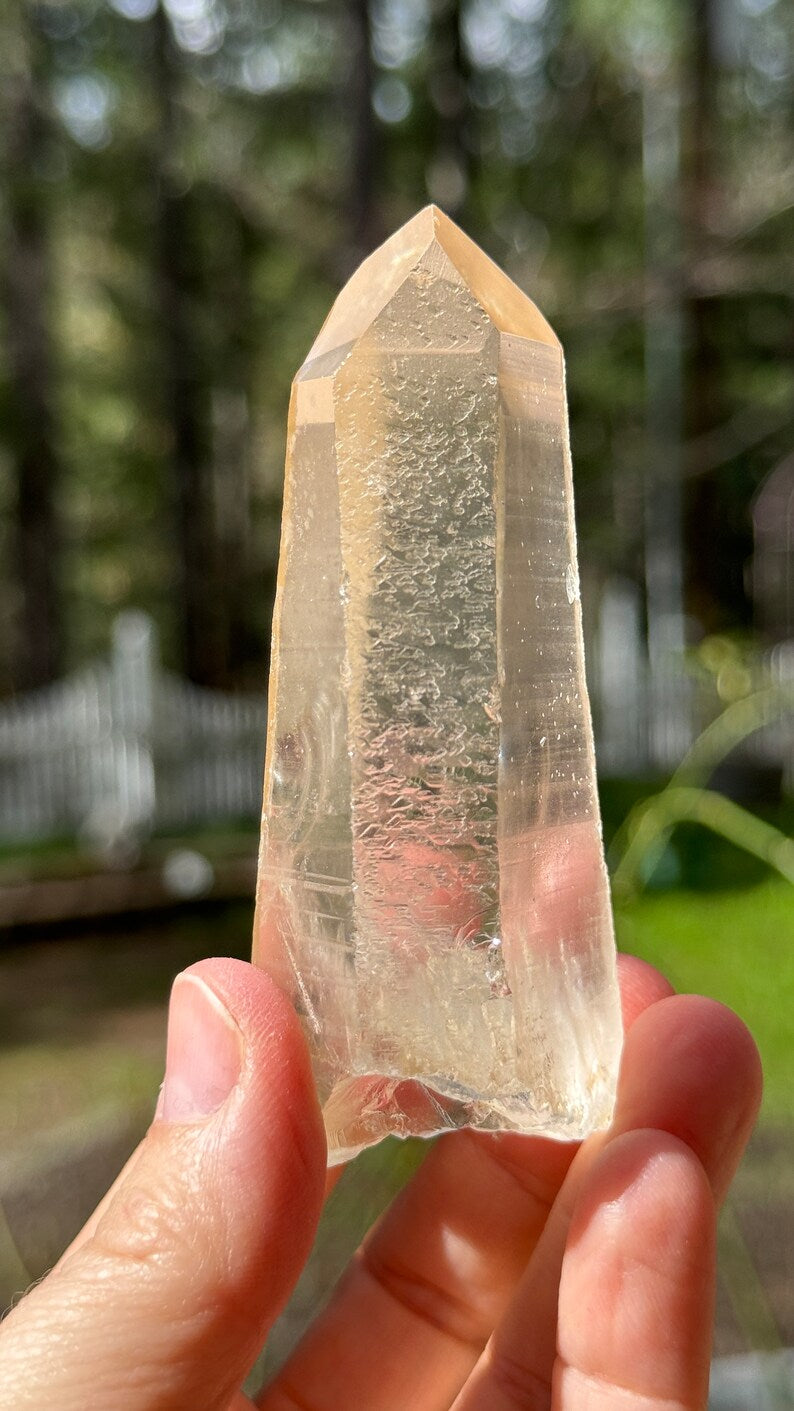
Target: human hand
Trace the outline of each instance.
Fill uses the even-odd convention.
[[[266,1411],[647,1411],[701,1411],[706,1402],[715,1273],[715,1211],[727,1188],[757,1113],[761,1082],[757,1050],[742,1023],[721,1005],[696,996],[674,997],[663,979],[643,963],[623,958],[621,971],[626,1037],[615,1124],[577,1149],[543,1139],[462,1131],[442,1138],[362,1247],[318,1321],[258,1403]],[[264,974],[241,962],[209,959],[178,977],[171,1000],[166,1081],[153,1125],[106,1198],[53,1271],[16,1306],[0,1329],[0,1411],[253,1411],[240,1386],[296,1279],[313,1239],[325,1185],[325,1141],[303,1040],[291,1007]]]

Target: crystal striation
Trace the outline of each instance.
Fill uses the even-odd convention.
[[[292,996],[309,1039],[333,1165],[389,1133],[426,1135],[461,1125],[579,1138],[610,1120],[621,1037],[613,936],[597,803],[591,727],[585,684],[562,350],[535,305],[442,213],[430,206],[363,262],[341,293],[294,383],[289,425],[283,526],[274,631],[255,957]]]

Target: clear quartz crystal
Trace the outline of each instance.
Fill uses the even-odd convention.
[[[530,300],[442,213],[430,206],[367,259],[344,287],[294,383],[289,425],[284,514],[274,634],[255,957],[293,997],[309,1040],[334,1165],[390,1133],[427,1135],[461,1125],[579,1138],[608,1122],[612,1110],[621,1032],[612,927],[600,831],[589,708],[585,685],[562,350],[551,328]]]

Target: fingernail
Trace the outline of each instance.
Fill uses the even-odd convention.
[[[171,1122],[188,1122],[202,1119],[216,1111],[230,1095],[240,1076],[242,1060],[243,1042],[241,1031],[218,996],[197,975],[179,975],[174,983],[170,999],[165,1077],[155,1115],[158,1119]]]

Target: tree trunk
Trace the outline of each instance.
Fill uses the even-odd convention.
[[[645,210],[646,297],[644,339],[646,398],[646,441],[644,476],[645,579],[648,647],[651,676],[651,757],[662,770],[676,765],[691,742],[687,705],[678,689],[677,678],[685,642],[681,497],[683,330],[681,292],[679,117],[678,74],[671,55],[658,73],[645,75],[643,98],[643,175]]]
[[[373,105],[374,70],[369,0],[348,0],[348,11],[350,42],[350,77],[346,100],[350,124],[350,167],[348,197],[349,256],[347,274],[372,250],[378,239],[375,211],[375,170],[377,145]]]
[[[211,685],[225,685],[228,667],[222,596],[219,590],[219,559],[212,504],[212,445],[210,403],[201,315],[203,288],[199,242],[199,209],[193,193],[180,182],[177,169],[178,110],[176,70],[168,19],[161,3],[153,15],[154,70],[159,108],[155,170],[156,188],[155,255],[159,313],[161,320],[165,412],[169,424],[171,477],[174,493],[178,589],[183,665],[190,680]]]
[[[721,420],[719,355],[718,302],[701,289],[703,266],[714,244],[711,229],[716,189],[716,0],[693,0],[690,12],[689,120],[684,149],[683,220],[690,282],[686,313],[689,354],[685,419],[687,436],[695,449],[686,508],[688,589],[691,609],[698,620],[710,631],[724,624],[725,612],[736,606],[735,584],[731,585],[733,545],[729,545],[720,510],[718,473],[697,463],[697,446],[708,447],[707,435]]]
[[[244,681],[248,669],[255,666],[257,679],[261,679],[262,640],[255,630],[262,618],[261,610],[252,610],[251,497],[251,376],[255,349],[252,330],[254,238],[242,214],[219,193],[213,193],[212,325],[215,332],[213,365],[218,369],[212,394],[213,428],[213,502],[215,534],[224,566],[218,585],[222,600],[228,674],[231,685]],[[256,581],[254,602],[261,609],[266,591],[264,581]]]
[[[432,197],[451,216],[457,220],[463,219],[472,177],[471,110],[469,99],[469,66],[463,43],[460,0],[434,0],[431,12],[431,44],[432,70],[429,78],[430,96],[436,116],[434,151],[429,172],[429,185]]]
[[[34,12],[19,6],[15,35],[20,62],[6,89],[6,223],[2,271],[7,363],[7,435],[16,484],[13,566],[19,604],[15,623],[11,681],[17,690],[39,686],[55,678],[62,668],[63,635],[60,587],[61,536],[57,510],[57,492],[61,469],[57,442],[48,301],[49,271],[49,216],[47,191],[42,174],[51,138],[47,116],[42,108],[41,42],[35,31]]]

